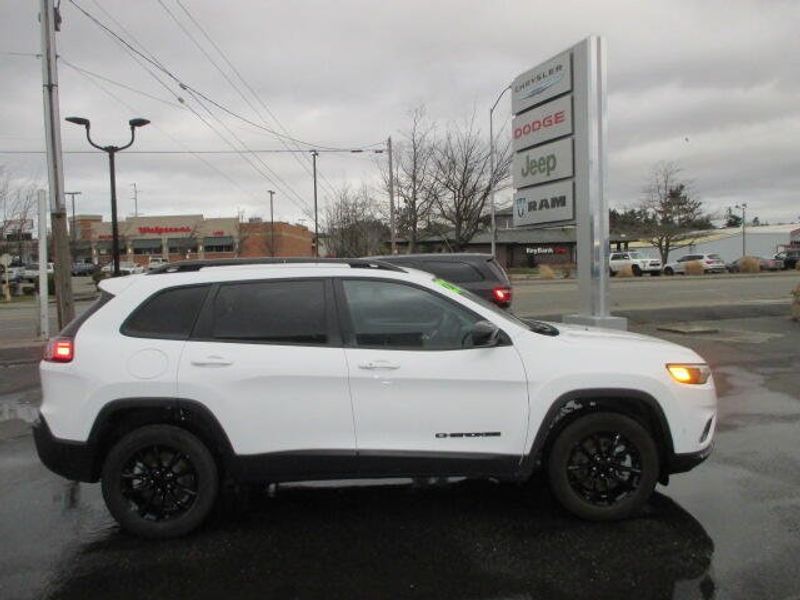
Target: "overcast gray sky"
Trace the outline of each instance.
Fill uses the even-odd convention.
[[[256,123],[265,123],[170,16],[170,11],[247,95],[245,88],[189,17],[195,18],[259,97],[251,101],[273,129],[284,127],[294,138],[332,147],[373,145],[404,128],[410,108],[422,104],[441,125],[477,114],[484,132],[488,131],[488,107],[514,76],[592,34],[605,35],[608,41],[609,125],[609,197],[612,207],[635,204],[653,163],[664,160],[678,162],[711,212],[746,200],[750,213],[770,222],[793,221],[800,215],[800,2],[792,0],[598,1],[444,1],[76,0],[82,7],[148,53],[182,81]],[[230,147],[185,106],[178,103],[176,95],[230,137],[197,100],[161,73],[162,84],[67,0],[61,0],[63,23],[58,39],[61,114],[90,117],[96,139],[105,144],[127,141],[127,119],[141,115],[154,123],[139,133],[135,150],[218,150]],[[132,213],[131,183],[139,186],[141,214],[203,213],[209,216],[266,215],[267,188],[276,189],[276,217],[296,221],[311,204],[312,186],[306,157],[265,153],[257,171],[237,155],[127,154],[118,157],[118,185],[121,214]],[[37,5],[33,0],[3,0],[0,6],[0,150],[43,150],[41,63],[34,57],[8,54],[39,52]],[[108,212],[107,163],[103,154],[65,154],[66,190],[80,190],[78,212]],[[345,181],[376,183],[378,155],[322,154],[319,159],[322,197]],[[216,116],[251,149],[282,148],[273,135],[226,115],[203,100]],[[22,177],[46,177],[44,155],[0,154],[0,163]],[[81,129],[65,123],[62,128],[64,150],[88,150]],[[65,62],[148,94],[155,99],[77,72]],[[498,107],[496,127],[509,124],[510,105],[506,98]],[[281,121],[277,126],[264,107]]]

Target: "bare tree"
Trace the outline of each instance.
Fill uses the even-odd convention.
[[[30,181],[21,181],[13,179],[5,169],[0,168],[0,201],[3,213],[0,222],[0,243],[3,252],[13,253],[22,258],[25,253],[26,243],[33,231],[33,222],[37,212],[37,183]]]
[[[509,176],[512,156],[508,145],[496,151],[496,161],[494,171],[490,167],[489,143],[481,137],[474,115],[466,125],[449,130],[443,140],[437,144],[434,155],[434,177],[438,186],[436,201],[438,217],[452,227],[453,249],[460,252],[481,227],[491,190],[505,181]]]
[[[672,250],[692,245],[697,236],[695,231],[712,228],[710,217],[704,213],[702,202],[691,193],[689,183],[681,179],[679,167],[672,163],[658,163],[653,169],[642,199],[635,209],[640,221],[639,232],[659,252],[662,264],[666,264]]]
[[[328,252],[335,257],[354,257],[372,255],[381,253],[389,233],[388,228],[380,215],[380,208],[377,202],[370,194],[367,188],[363,187],[355,192],[346,183],[338,192],[324,211],[324,223]]]
[[[398,202],[396,210],[398,234],[408,240],[407,251],[413,253],[418,240],[423,240],[429,227],[438,194],[439,185],[435,177],[434,146],[434,126],[426,119],[424,105],[409,111],[410,124],[407,130],[401,132],[401,138],[396,146],[394,184]],[[383,171],[384,186],[388,194],[388,171]]]

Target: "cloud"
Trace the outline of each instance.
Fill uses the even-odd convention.
[[[609,51],[609,196],[613,205],[634,202],[654,162],[672,160],[680,164],[712,211],[732,203],[749,201],[761,217],[775,221],[796,218],[800,121],[798,67],[800,3],[756,0],[559,2],[548,6],[526,1],[355,1],[288,3],[277,0],[181,1],[281,123],[275,123],[261,104],[252,97],[175,0],[162,1],[241,89],[237,92],[157,2],[76,0],[80,5],[141,46],[176,75],[216,101],[259,123],[262,115],[272,128],[287,127],[296,138],[344,147],[377,143],[406,126],[408,108],[426,103],[430,117],[443,123],[476,114],[485,131],[486,111],[503,87],[517,74],[594,32],[607,36]],[[154,123],[140,132],[135,149],[191,150],[229,149],[225,142],[177,99],[177,95],[228,138],[232,137],[205,109],[211,110],[248,148],[282,148],[272,136],[223,114],[159,73],[160,82],[65,0],[58,52],[65,60],[163,100],[157,100],[84,76],[63,64],[60,69],[61,113],[91,117],[94,134],[105,143],[124,143],[130,116],[145,116]],[[313,201],[308,171],[291,156],[275,154],[258,155],[278,177],[236,155],[150,155],[129,153],[119,156],[118,177],[121,212],[130,212],[129,185],[135,181],[142,190],[140,206],[145,213],[204,212],[209,215],[232,215],[239,209],[264,215],[268,188],[277,189],[276,210],[281,218],[297,220]],[[37,59],[0,54],[0,79],[3,83],[0,117],[0,149],[43,149],[41,69]],[[80,211],[108,213],[107,169],[102,155],[68,154],[64,160],[68,188],[82,190]],[[37,6],[28,0],[6,0],[0,7],[4,52],[38,52]],[[344,181],[378,181],[375,155],[320,155],[321,201]],[[44,173],[43,156],[0,155],[0,163],[16,169]],[[88,149],[79,128],[63,125],[64,149]],[[497,128],[508,123],[508,98],[498,106]]]

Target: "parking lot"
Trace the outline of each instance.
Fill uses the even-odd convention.
[[[541,484],[528,491],[513,485],[468,481],[298,485],[256,490],[227,490],[209,525],[190,537],[167,542],[145,542],[121,533],[104,508],[98,485],[72,484],[50,473],[38,462],[28,429],[39,400],[37,374],[34,364],[0,367],[0,594],[4,598],[119,598],[170,597],[219,598],[235,592],[239,598],[557,598],[586,597],[689,598],[796,598],[795,556],[800,548],[800,462],[795,448],[800,430],[800,327],[783,316],[769,316],[755,304],[748,318],[707,322],[719,331],[692,337],[658,331],[655,318],[636,329],[692,346],[713,365],[720,395],[720,421],[715,451],[707,462],[689,474],[674,476],[669,486],[659,487],[644,516],[622,523],[584,523],[564,513]],[[615,289],[640,285],[681,286],[687,283],[639,280],[615,285]],[[788,287],[789,279],[775,279],[776,289]],[[713,285],[735,285],[721,279]],[[571,284],[549,284],[547,290]]]

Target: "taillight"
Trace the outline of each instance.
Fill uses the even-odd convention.
[[[493,297],[496,302],[506,304],[511,302],[512,292],[511,288],[505,287],[498,287],[493,289]]]
[[[44,361],[53,362],[67,363],[72,361],[74,357],[74,342],[72,338],[54,338],[49,340],[46,346],[44,356]]]

